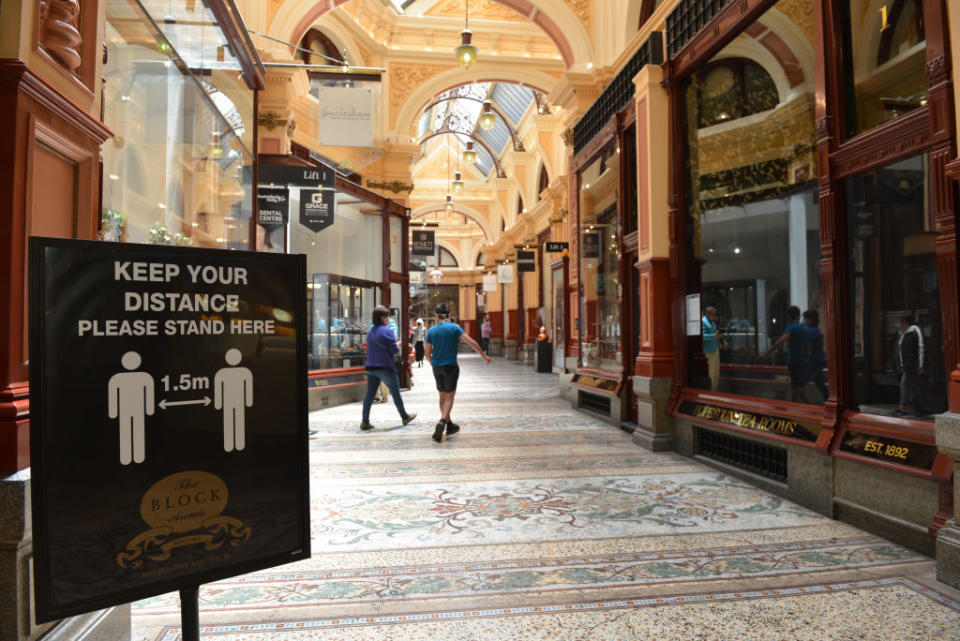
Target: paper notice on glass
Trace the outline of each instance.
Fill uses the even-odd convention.
[[[483,291],[496,291],[497,287],[497,276],[491,274],[483,276]]]
[[[512,265],[498,265],[498,282],[502,284],[508,284],[513,283],[514,279],[514,273]]]
[[[686,334],[689,336],[696,336],[701,334],[700,294],[690,294],[686,296]]]

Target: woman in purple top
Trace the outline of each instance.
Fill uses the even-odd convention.
[[[393,358],[399,351],[395,332],[387,324],[390,318],[390,309],[378,304],[373,311],[373,323],[366,337],[367,349],[367,358],[365,367],[367,379],[367,392],[363,402],[361,430],[371,430],[374,426],[369,423],[370,411],[374,397],[381,382],[387,386],[404,425],[408,424],[416,417],[416,413],[407,414],[400,395],[399,384]]]

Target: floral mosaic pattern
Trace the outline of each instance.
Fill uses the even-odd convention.
[[[333,548],[395,539],[400,546],[442,545],[513,540],[587,538],[630,534],[639,536],[678,531],[710,530],[769,526],[774,519],[781,526],[824,520],[821,516],[723,475],[708,473],[673,475],[669,478],[630,477],[586,479],[557,479],[488,484],[468,483],[439,488],[416,486],[351,488],[314,497],[311,504],[327,518],[313,521],[313,534],[320,546]]]
[[[526,366],[497,362],[487,369],[469,357],[461,360],[463,370],[454,415],[463,428],[458,436],[438,445],[430,440],[437,398],[427,367],[417,371],[417,387],[403,395],[407,408],[422,416],[408,427],[392,429],[393,405],[374,406],[374,433],[358,432],[358,404],[313,413],[310,424],[321,431],[311,442],[312,559],[201,586],[202,637],[222,641],[435,641],[481,639],[485,641],[720,640],[807,641],[948,639],[959,627],[957,603],[899,576],[930,571],[930,562],[915,553],[826,518],[680,456],[637,449],[626,433],[574,411],[557,395],[554,375],[532,376]],[[133,641],[179,641],[179,598],[173,593],[133,604]],[[851,612],[885,611],[886,619],[850,617]],[[848,584],[836,583],[862,573],[880,577]],[[765,586],[762,591],[743,592],[758,581]]]

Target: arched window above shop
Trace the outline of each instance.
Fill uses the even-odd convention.
[[[444,247],[439,247],[439,266],[444,267],[458,267],[458,262],[452,253]]]
[[[769,73],[758,64],[750,60],[742,58],[724,58],[710,65],[699,74],[700,84],[697,96],[698,118],[699,127],[705,127],[733,120],[772,109],[780,102],[776,85]]]
[[[304,36],[300,43],[300,47],[315,52],[322,55],[315,55],[304,52],[299,52],[301,59],[308,64],[316,64],[323,65],[334,64],[333,60],[341,60],[343,57],[342,53],[338,51],[336,46],[328,36],[316,29],[310,29]]]
[[[483,252],[479,252],[477,256],[477,259],[475,265],[478,266],[484,266],[486,262],[486,257],[484,253]]]
[[[548,188],[549,184],[549,177],[546,170],[545,165],[541,164],[537,191],[538,197]]]

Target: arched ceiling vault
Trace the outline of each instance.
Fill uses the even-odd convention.
[[[589,20],[590,12],[577,12],[563,0],[492,0],[498,4],[514,10],[540,29],[555,45],[567,68],[587,64],[593,60],[594,55],[589,26],[584,24],[584,19]],[[270,24],[269,34],[291,42],[298,42],[310,27],[326,13],[351,0],[315,0],[311,2],[300,2],[296,0],[286,0],[277,12]],[[401,25],[408,21],[408,16],[396,16],[396,24]]]

